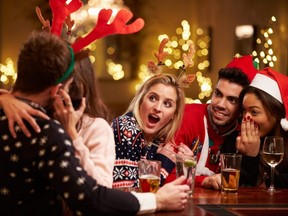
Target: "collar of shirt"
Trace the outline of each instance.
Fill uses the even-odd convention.
[[[41,106],[39,104],[27,99],[19,97],[15,97],[17,98],[23,102],[31,106],[36,109],[40,110],[45,113],[46,113],[46,110]]]
[[[223,134],[220,134],[219,130],[216,124],[213,123],[211,119],[212,119],[210,109],[209,111],[209,106],[207,106],[207,111],[209,119],[210,124],[211,124],[213,129],[216,133],[221,135],[222,137],[226,136],[230,134],[237,129],[238,125],[238,121],[236,119],[235,124],[235,126],[234,127]]]

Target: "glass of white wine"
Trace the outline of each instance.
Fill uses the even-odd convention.
[[[275,167],[283,160],[284,154],[284,145],[283,138],[279,136],[268,136],[264,138],[263,150],[262,152],[264,161],[271,167],[271,175],[270,186],[268,189],[269,192],[273,192],[275,191],[274,184],[274,175]]]

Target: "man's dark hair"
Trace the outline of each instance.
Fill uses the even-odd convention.
[[[57,36],[45,31],[39,32],[32,32],[28,39],[24,44],[20,52],[18,57],[17,72],[17,79],[13,88],[13,92],[20,91],[27,94],[34,94],[39,93],[51,86],[56,85],[56,81],[65,73],[69,66],[71,62],[71,54],[69,49],[66,43]]]
[[[218,75],[218,80],[223,79],[227,80],[232,83],[235,83],[243,87],[243,88],[247,87],[250,83],[250,82],[247,76],[240,68],[232,67],[230,68],[223,68],[219,70]]]

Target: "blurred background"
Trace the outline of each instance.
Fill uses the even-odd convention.
[[[139,86],[147,77],[147,62],[150,60],[157,61],[153,53],[157,52],[160,41],[163,37],[169,37],[170,41],[165,48],[170,53],[165,60],[164,72],[177,74],[182,63],[182,54],[187,52],[189,42],[192,40],[195,46],[194,66],[187,69],[187,73],[196,74],[197,78],[190,89],[186,89],[186,103],[206,103],[211,97],[213,88],[217,81],[217,74],[219,69],[225,67],[235,55],[243,55],[252,54],[254,59],[259,63],[260,69],[269,66],[282,73],[288,74],[288,5],[286,0],[202,0],[83,0],[84,6],[72,16],[76,23],[73,30],[73,36],[82,36],[90,32],[97,20],[97,14],[101,8],[112,8],[115,15],[120,9],[125,8],[132,11],[135,19],[140,17],[144,19],[145,25],[141,31],[132,35],[114,35],[98,40],[89,46],[91,51],[90,56],[98,76],[103,97],[108,106],[114,115],[120,115],[125,111]],[[18,51],[30,32],[36,29],[40,30],[42,26],[35,12],[36,5],[41,8],[44,18],[51,20],[51,13],[48,0],[34,0],[26,1],[10,0],[0,2],[0,87],[10,89],[17,75],[16,67]]]

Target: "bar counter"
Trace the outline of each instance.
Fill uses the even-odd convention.
[[[186,208],[182,211],[159,212],[149,215],[160,216],[185,216],[189,215],[202,216],[234,216],[236,215],[241,216],[248,215],[259,216],[257,215],[266,216],[270,216],[274,215],[279,216],[288,216],[288,189],[277,189],[277,191],[273,193],[268,192],[266,188],[239,188],[238,194],[230,194],[226,195],[218,191],[202,188],[195,188],[193,198],[189,198]]]

